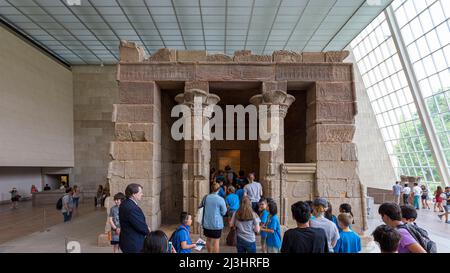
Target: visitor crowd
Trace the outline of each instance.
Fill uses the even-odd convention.
[[[253,171],[246,176],[242,170],[237,176],[228,166],[224,171],[211,169],[211,192],[202,198],[196,220],[202,227],[206,243],[193,243],[190,237],[194,216],[186,212],[181,212],[179,225],[169,238],[162,230],[151,231],[146,223],[144,214],[136,203],[142,196],[142,186],[137,184],[129,184],[124,194],[119,193],[114,196],[115,207],[111,208],[109,220],[112,231],[111,243],[116,253],[120,245],[121,252],[168,253],[191,253],[193,249],[198,249],[205,245],[208,253],[220,253],[220,237],[226,236],[227,245],[235,246],[238,253],[257,253],[256,241],[259,236],[262,253],[361,253],[361,240],[358,234],[351,229],[354,221],[351,205],[346,203],[340,204],[337,215],[333,214],[332,207],[329,201],[321,197],[312,200],[298,201],[291,206],[292,217],[296,222],[296,226],[282,232],[278,215],[278,204],[272,198],[264,198],[261,184],[255,180]],[[427,198],[423,196],[429,193],[426,187],[415,185],[409,190],[396,183],[393,188],[394,202],[385,203],[380,206],[378,212],[384,224],[377,227],[371,234],[383,253],[436,253],[436,244],[428,238],[428,232],[416,225],[417,213],[422,198],[422,206],[427,207]],[[448,207],[440,217],[448,218]],[[224,235],[225,225],[229,225],[229,233]],[[449,188],[445,188],[445,193],[449,193],[445,199],[450,198]],[[400,207],[400,196],[406,203]]]

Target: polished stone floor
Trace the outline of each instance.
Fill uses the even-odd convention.
[[[11,209],[9,204],[4,204],[0,205],[0,244],[16,239],[35,232],[44,231],[64,221],[61,213],[56,209],[55,205],[50,205],[43,207],[33,207],[31,201],[24,201],[18,203],[17,209]],[[74,220],[85,215],[95,211],[95,207],[91,204],[80,203],[78,210],[73,217]]]
[[[97,236],[104,230],[106,222],[105,209],[96,209],[90,204],[82,204],[78,213],[70,223],[62,223],[62,215],[51,206],[46,209],[46,228],[44,228],[43,219],[43,208],[38,209],[31,207],[31,202],[25,202],[20,204],[19,208],[15,210],[11,210],[8,206],[4,205],[0,206],[0,252],[30,252],[34,253],[41,252],[61,253],[66,252],[66,242],[71,241],[75,241],[80,244],[81,252],[108,253],[112,253],[112,247],[97,247]],[[437,217],[437,213],[427,210],[420,210],[417,222],[420,226],[428,230],[430,236],[437,244],[439,252],[450,253],[450,224],[446,224]],[[370,234],[381,222],[380,216],[376,215],[372,218],[369,218],[369,229],[365,234]],[[368,252],[375,253],[380,251],[374,242],[370,242],[363,247],[363,252]],[[235,247],[231,247],[225,246],[225,236],[222,236],[220,251],[225,253],[236,252]],[[166,225],[160,228],[169,236],[177,226],[175,225]],[[200,235],[193,234],[191,239],[195,242]],[[259,240],[259,236],[257,239],[258,251],[260,251]],[[204,248],[201,252],[205,252]]]

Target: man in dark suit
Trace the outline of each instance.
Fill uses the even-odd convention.
[[[145,217],[141,209],[136,203],[141,199],[143,194],[141,185],[132,183],[128,185],[125,191],[126,199],[119,207],[119,218],[121,229],[119,239],[119,246],[123,253],[137,253],[141,252],[144,243],[145,237],[149,232],[149,229],[146,223]]]

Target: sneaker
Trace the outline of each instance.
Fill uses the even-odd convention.
[[[445,222],[448,224],[450,224],[450,221]]]
[[[438,215],[439,219],[442,220],[443,215]]]

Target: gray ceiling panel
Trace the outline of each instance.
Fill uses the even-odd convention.
[[[378,6],[370,5],[364,0],[81,0],[81,6],[69,6],[67,0],[0,0],[0,18],[46,48],[57,56],[72,64],[93,63],[113,63],[118,61],[118,46],[121,39],[127,39],[143,45],[147,55],[162,47],[194,50],[205,49],[211,52],[223,52],[230,54],[239,49],[250,49],[256,54],[269,54],[274,50],[284,49],[316,51],[341,50],[391,2],[391,0],[381,0]]]

